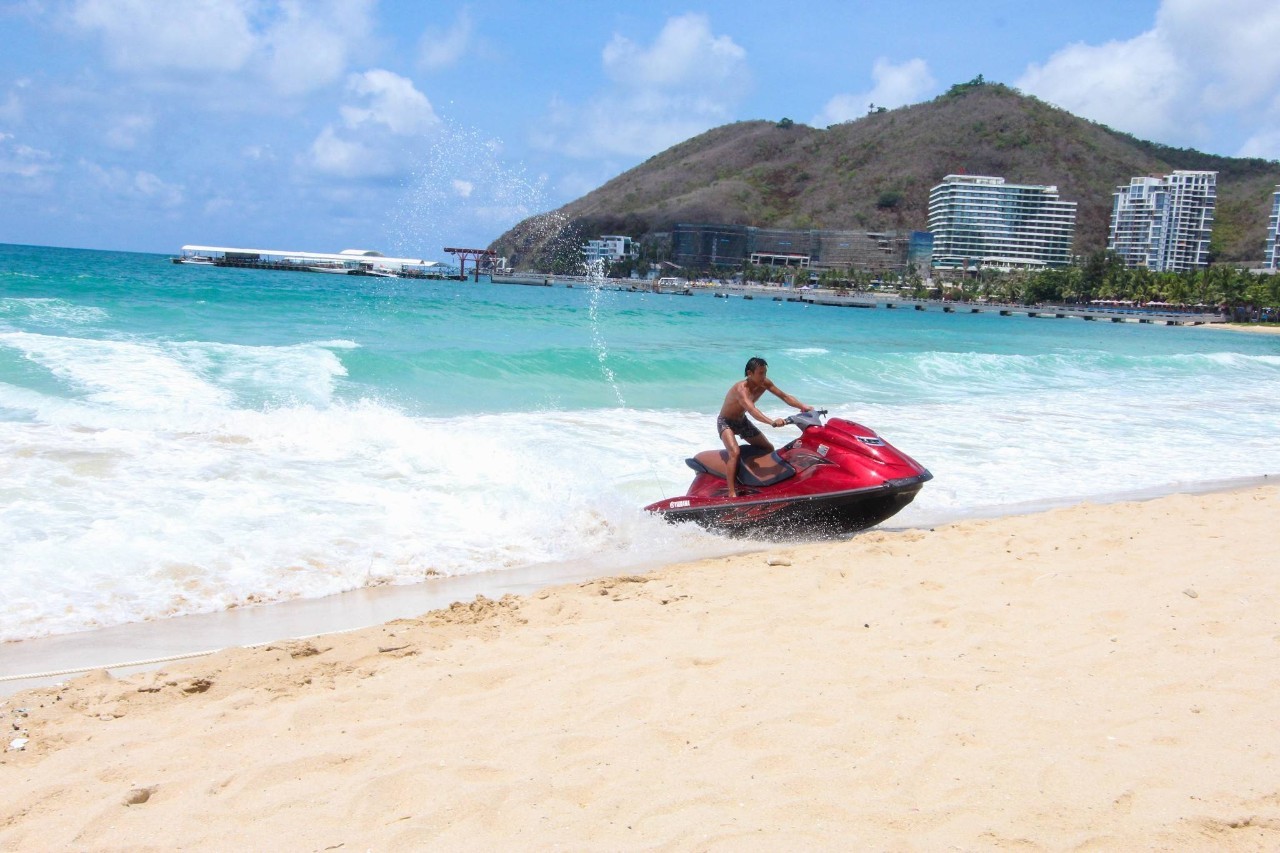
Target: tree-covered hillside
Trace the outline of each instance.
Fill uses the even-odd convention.
[[[1134,176],[1166,174],[1177,168],[1218,170],[1218,205],[1213,238],[1214,255],[1225,262],[1261,259],[1271,196],[1280,181],[1280,163],[1257,159],[1229,158],[1150,143],[1086,120],[1000,84],[978,80],[955,86],[933,101],[893,110],[876,110],[859,119],[822,130],[784,121],[746,121],[716,128],[670,148],[562,208],[518,223],[490,246],[519,266],[545,268],[574,261],[581,240],[607,233],[641,238],[669,230],[676,222],[708,222],[802,229],[925,230],[929,189],[949,173],[998,175],[1013,183],[1057,185],[1062,198],[1078,202],[1075,251],[1082,255],[1105,248],[1113,191]]]

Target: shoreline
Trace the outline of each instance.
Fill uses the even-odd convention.
[[[710,295],[714,297],[795,302],[818,306],[873,309],[880,308],[964,314],[998,313],[1002,316],[1018,315],[1059,319],[1074,318],[1088,321],[1107,320],[1116,323],[1135,323],[1165,326],[1227,326],[1221,314],[1093,306],[991,302],[954,302],[950,300],[876,291],[857,291],[847,292],[821,287],[807,289],[775,284],[749,283],[696,283],[674,290],[653,289],[651,281],[603,279],[600,286],[610,291],[655,295],[678,296]],[[586,276],[553,276],[538,274],[530,276],[541,281],[514,281],[522,275],[500,276],[504,281],[488,280],[491,286],[540,286],[573,289],[577,286],[595,287]]]
[[[480,596],[496,599],[506,595],[529,595],[560,584],[597,580],[610,574],[594,564],[552,563],[435,579],[413,584],[359,588],[324,597],[292,599],[246,607],[170,617],[0,643],[0,699],[28,689],[56,684],[85,673],[101,669],[122,677],[156,669],[176,659],[189,660],[229,650],[351,632],[434,611]],[[1182,483],[1089,496],[1073,496],[1014,504],[972,507],[964,511],[924,513],[907,525],[890,521],[846,540],[791,543],[725,539],[723,549],[692,560],[715,560],[797,545],[838,544],[872,532],[905,532],[973,520],[1021,517],[1087,504],[1102,505],[1148,501],[1179,494],[1195,495],[1232,492],[1274,484],[1280,479],[1266,474],[1250,477]],[[657,560],[622,564],[617,571],[641,575],[669,565]]]
[[[1280,487],[1268,486],[964,521],[933,529],[873,530],[848,541],[792,545],[540,590],[531,596],[481,600],[345,634],[236,650],[122,680],[98,672],[0,704],[0,716],[27,740],[23,750],[0,753],[0,848],[260,847],[284,836],[299,849],[491,847],[518,837],[582,849],[717,849],[962,847],[1268,849],[1280,843],[1280,730],[1280,616],[1280,544],[1271,535]]]
[[[1212,326],[1216,328],[1256,334],[1275,335],[1280,335],[1280,324],[1266,325],[1228,322]]]

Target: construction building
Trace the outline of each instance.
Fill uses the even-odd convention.
[[[894,232],[778,229],[739,225],[680,223],[672,231],[672,261],[682,266],[695,269],[740,268],[747,263],[813,269],[858,269],[876,272],[902,272],[906,265],[908,237]]]

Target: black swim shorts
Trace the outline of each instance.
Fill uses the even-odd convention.
[[[749,441],[762,433],[750,422],[746,416],[740,418],[730,419],[723,416],[717,416],[717,434],[722,434],[725,429],[730,429],[738,436]]]

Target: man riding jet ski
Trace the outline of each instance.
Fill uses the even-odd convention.
[[[697,473],[686,494],[644,507],[672,522],[691,521],[718,532],[772,538],[814,538],[847,534],[879,524],[907,506],[933,474],[863,425],[838,418],[823,422],[826,411],[809,409],[780,421],[800,427],[802,435],[777,451],[751,445],[739,447],[735,489],[729,489],[730,450],[705,450],[685,462]]]

